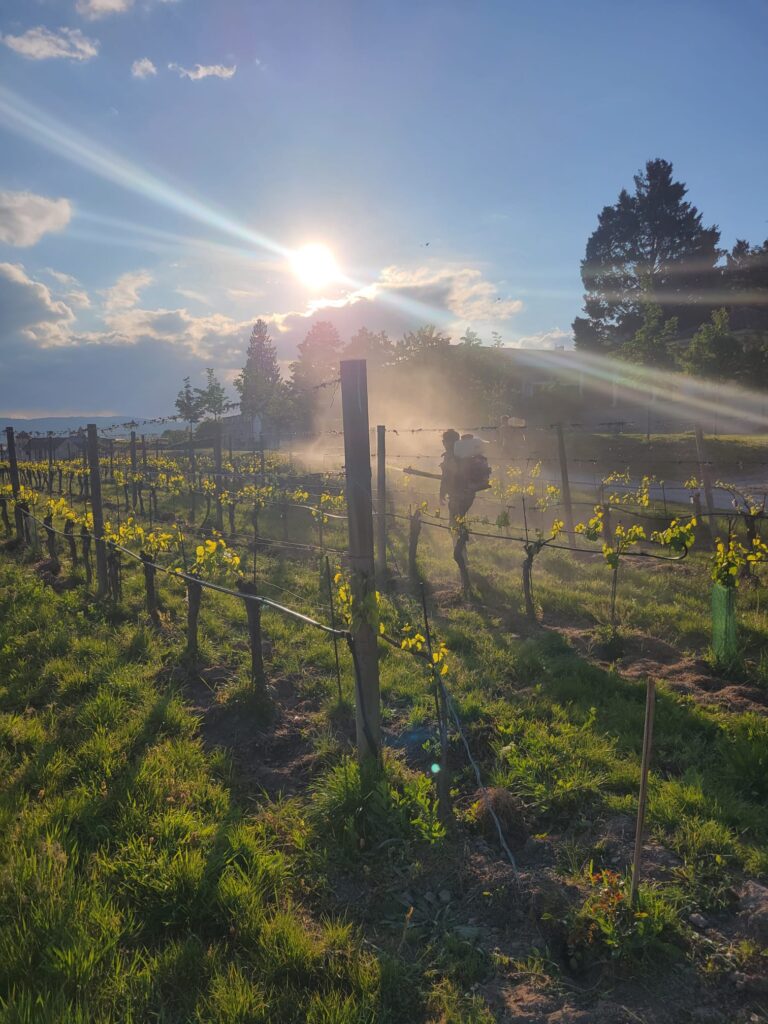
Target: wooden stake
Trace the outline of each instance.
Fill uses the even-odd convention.
[[[106,549],[104,539],[104,528],[99,460],[97,428],[95,424],[87,424],[87,447],[90,472],[91,500],[93,518],[97,579],[97,597],[104,597],[108,592]]]
[[[647,798],[647,784],[652,745],[655,702],[655,681],[651,677],[647,681],[646,702],[640,785],[633,864],[632,868],[631,899],[632,905],[636,902],[638,887],[642,848],[644,823]]]
[[[251,655],[251,681],[256,690],[263,695],[266,691],[266,677],[263,659],[261,624],[261,604],[257,601],[246,599],[244,601],[247,618]],[[244,595],[257,595],[257,589],[256,584],[245,580],[238,580],[237,589]]]
[[[157,601],[156,580],[156,569],[149,554],[141,551],[140,556],[142,562],[144,574],[148,616],[154,628],[159,628],[160,624],[159,614]]]
[[[366,360],[342,360],[340,366],[349,541],[349,558],[353,601],[359,611],[352,624],[353,652],[357,667],[356,726],[359,761],[378,760],[381,742],[378,643],[372,612],[375,606],[374,552],[367,382]]]
[[[14,498],[14,512],[15,526],[18,539],[23,542],[25,533],[24,526],[24,516],[19,504],[20,484],[15,442],[14,429],[7,426],[6,431],[9,465],[13,498]]]
[[[74,521],[68,518],[64,525],[64,533],[68,544],[70,557],[72,564],[72,570],[76,569],[79,563],[75,534],[74,533]]]
[[[56,548],[56,536],[53,527],[52,515],[50,513],[45,516],[43,521],[46,534],[48,554],[51,561],[58,571],[59,563]]]

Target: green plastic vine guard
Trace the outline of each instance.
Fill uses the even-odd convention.
[[[714,583],[712,593],[712,646],[717,661],[726,664],[736,661],[738,655],[735,606],[736,591],[734,587],[723,586],[719,583]]]

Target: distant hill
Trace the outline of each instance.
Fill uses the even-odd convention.
[[[78,417],[56,416],[25,419],[3,416],[0,412],[0,429],[10,425],[16,432],[25,431],[33,433],[44,433],[51,431],[57,434],[76,430],[93,421],[99,428],[133,421],[137,423],[137,433],[149,436],[163,433],[166,429],[181,428],[187,426],[182,422],[152,423],[142,423],[142,417],[118,414],[111,416],[94,416]],[[115,430],[115,435],[128,431],[127,427],[125,431]]]

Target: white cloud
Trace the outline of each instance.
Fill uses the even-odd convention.
[[[200,80],[207,77],[217,77],[227,79],[232,78],[236,72],[237,66],[211,65],[207,65],[195,64],[193,69],[185,68],[175,63],[169,63],[168,68],[178,73],[180,77],[192,80]]]
[[[111,14],[123,13],[133,6],[133,0],[77,0],[76,7],[77,12],[90,20],[95,20]]]
[[[66,344],[69,339],[69,331],[75,318],[73,312],[64,302],[55,300],[46,285],[30,278],[21,264],[0,263],[0,340],[5,341],[16,334],[45,346]]]
[[[80,284],[77,278],[71,275],[49,268],[45,268],[44,272],[56,282],[62,285],[67,285],[71,286]]]
[[[206,305],[211,305],[210,299],[202,293],[189,288],[175,288],[176,293],[183,297],[200,303]]]
[[[14,246],[25,247],[35,245],[44,234],[61,230],[70,222],[72,210],[69,200],[63,198],[52,199],[29,192],[0,191],[0,241]]]
[[[421,293],[428,295],[442,296],[441,304],[459,319],[474,324],[485,321],[494,321],[507,319],[521,311],[523,307],[522,300],[505,298],[498,295],[496,285],[484,279],[481,271],[475,268],[461,267],[422,267],[415,270],[407,270],[392,266],[383,270],[378,281],[372,286],[375,296],[386,292]]]
[[[98,55],[99,42],[84,36],[80,30],[63,27],[56,32],[38,25],[19,36],[8,35],[0,36],[0,40],[11,49],[28,59],[38,60],[62,58],[80,61],[86,61]]]
[[[573,335],[571,331],[563,330],[557,326],[547,331],[519,337],[506,346],[512,348],[522,348],[553,349],[563,347],[567,349],[573,349]]]
[[[154,281],[152,276],[147,270],[140,270],[122,274],[112,286],[104,292],[105,299],[104,308],[109,313],[132,309],[138,304],[140,291]]]
[[[134,61],[131,67],[131,73],[133,77],[143,79],[157,74],[157,69],[153,62],[148,58],[145,57]]]
[[[195,317],[184,308],[171,309],[163,308],[149,309],[133,308],[107,312],[104,317],[109,333],[94,333],[84,340],[114,344],[133,345],[152,340],[181,346],[200,358],[214,360],[219,367],[238,366],[242,358],[253,321],[238,321],[221,314]]]
[[[481,332],[501,327],[523,309],[521,300],[497,295],[497,289],[477,268],[461,266],[423,266],[412,269],[390,266],[381,271],[378,281],[335,299],[312,300],[302,312],[262,314],[271,321],[278,333],[280,354],[289,353],[299,343],[313,320],[329,320],[337,327],[343,339],[349,339],[362,325],[374,330],[385,330],[395,339],[406,331],[431,322],[457,340],[468,325]]]
[[[226,288],[226,295],[236,301],[252,301],[258,298],[262,298],[264,294],[263,290],[255,290],[231,288]]]

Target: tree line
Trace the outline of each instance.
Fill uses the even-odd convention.
[[[324,388],[333,385],[338,375],[339,359],[364,358],[373,372],[401,367],[428,367],[465,380],[470,362],[474,368],[470,373],[478,393],[493,394],[499,370],[481,372],[481,364],[487,362],[479,335],[469,327],[455,346],[447,334],[431,324],[407,332],[397,341],[383,331],[374,331],[362,326],[345,345],[334,325],[326,321],[316,321],[298,347],[297,358],[290,365],[288,378],[283,377],[268,324],[259,318],[251,331],[243,367],[233,382],[239,401],[230,401],[213,368],[206,369],[206,387],[193,387],[190,378],[185,378],[174,404],[181,418],[195,426],[209,420],[217,421],[230,410],[238,409],[245,417],[259,415],[264,423],[283,433],[303,433],[313,431]],[[500,336],[494,331],[492,351],[503,347]]]
[[[768,239],[758,246],[740,238],[729,251],[720,247],[720,231],[716,225],[705,226],[701,212],[686,199],[687,185],[674,179],[672,163],[654,158],[634,178],[634,191],[622,190],[616,202],[600,211],[597,227],[588,240],[580,271],[584,289],[584,314],[572,322],[576,347],[590,352],[620,357],[659,368],[673,368],[717,379],[742,379],[752,384],[768,384]]]

